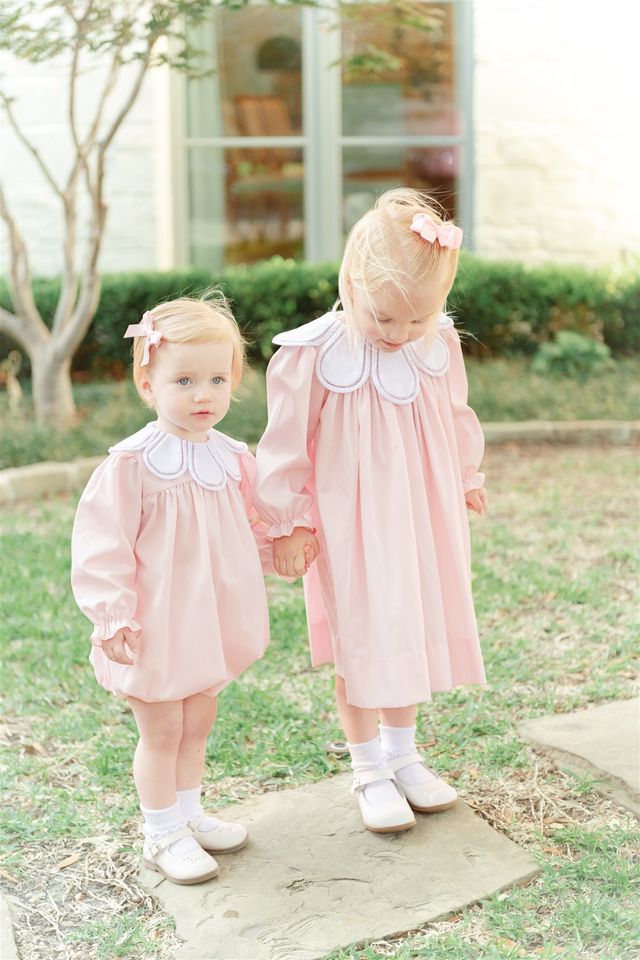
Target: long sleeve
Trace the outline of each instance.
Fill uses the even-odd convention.
[[[485,477],[479,470],[484,452],[484,435],[477,416],[468,404],[468,386],[459,333],[452,327],[447,327],[444,333],[450,352],[450,366],[447,376],[454,421],[455,437],[462,470],[462,478],[465,493],[484,485]]]
[[[273,563],[273,538],[268,536],[267,524],[260,519],[254,502],[256,478],[256,462],[254,456],[250,453],[246,453],[241,458],[240,464],[242,477],[240,485],[248,518],[259,553],[263,573],[277,576]]]
[[[136,458],[128,455],[111,455],[93,474],[81,498],[77,509],[72,536],[72,560],[71,583],[76,602],[82,611],[94,625],[92,642],[98,644],[114,635],[119,628],[126,627],[136,630],[141,629],[134,618],[136,610],[135,576],[136,570],[135,545],[141,520],[142,484],[139,465]]]
[[[311,454],[314,436],[326,392],[314,374],[316,351],[311,347],[286,347],[280,348],[270,362],[267,373],[267,388],[269,415],[267,428],[257,448],[257,480],[255,503],[260,514],[270,525],[266,533],[273,538],[288,536],[296,526],[312,527],[311,511],[313,499],[309,484],[313,469]]]

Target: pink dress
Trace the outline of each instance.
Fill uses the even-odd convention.
[[[163,432],[153,423],[111,448],[109,457],[96,469],[79,502],[72,537],[72,588],[79,607],[93,624],[91,661],[99,684],[117,696],[131,695],[147,702],[179,700],[199,692],[213,696],[263,654],[269,640],[268,613],[261,558],[268,571],[271,546],[259,525],[252,528],[255,461],[245,445],[211,429],[206,442],[189,442]],[[140,631],[141,649],[131,666],[109,661],[100,644],[124,626]]]
[[[408,706],[431,698],[431,694],[462,684],[485,682],[471,591],[470,538],[464,491],[482,486],[485,477],[477,471],[485,448],[481,427],[467,403],[467,384],[459,337],[450,319],[441,314],[438,332],[429,349],[420,341],[393,353],[381,351],[347,331],[340,313],[332,313],[273,339],[280,347],[268,367],[269,424],[257,450],[256,504],[272,538],[289,534],[296,525],[316,527],[322,552],[303,581],[313,664],[334,661],[337,674],[344,678],[348,703],[365,708]]]

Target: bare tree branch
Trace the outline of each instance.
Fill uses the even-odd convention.
[[[33,298],[31,274],[26,246],[19,229],[7,206],[3,188],[0,183],[0,218],[5,222],[8,231],[10,248],[10,262],[8,278],[10,293],[15,308],[27,330],[23,329],[21,343],[29,334],[39,343],[45,342],[50,338],[50,333],[41,318]]]
[[[91,180],[88,158],[99,130],[106,102],[115,86],[120,65],[120,49],[116,50],[108,73],[107,79],[98,102],[93,122],[85,138],[81,144],[75,123],[75,90],[78,60],[77,53],[80,48],[82,23],[89,14],[94,0],[90,0],[83,17],[76,21],[77,35],[71,67],[69,112],[72,135],[76,149],[76,160],[70,174],[63,196],[65,216],[64,265],[61,290],[53,323],[53,332],[55,336],[65,328],[71,317],[75,308],[78,294],[78,279],[75,262],[77,232],[76,205],[78,175],[84,171],[87,192],[91,198],[94,192],[94,187]]]
[[[104,234],[104,227],[107,211],[103,196],[106,151],[120,126],[135,103],[150,62],[151,56],[157,37],[149,37],[147,45],[147,49],[140,62],[139,68],[127,97],[103,139],[98,144],[95,175],[93,182],[88,170],[88,179],[92,204],[92,214],[87,254],[82,273],[83,278],[78,301],[72,315],[60,337],[56,337],[55,351],[60,357],[66,356],[77,349],[86,333],[98,303],[101,283],[97,270],[97,265]],[[103,90],[103,103],[108,94]]]
[[[65,222],[63,247],[64,263],[60,292],[52,326],[52,331],[55,336],[64,328],[73,310],[77,295],[78,287],[78,279],[76,265],[77,220],[76,207],[76,191],[74,187],[72,194],[67,189],[63,195],[63,201],[65,214],[64,218]]]
[[[60,359],[73,354],[82,341],[96,310],[100,295],[101,279],[97,269],[98,260],[103,238],[107,209],[102,199],[102,178],[98,177],[92,194],[92,214],[86,258],[83,266],[82,281],[79,297],[71,316],[63,331],[56,337],[55,352]]]
[[[32,155],[35,159],[43,174],[57,195],[61,196],[62,192],[37,148],[31,143],[23,132],[15,118],[11,105],[11,99],[4,94],[0,92],[0,100],[6,111],[10,123],[18,138]]]
[[[111,63],[106,83],[101,93],[93,122],[80,148],[81,158],[84,164],[87,186],[89,193],[93,192],[87,158],[95,144],[107,101],[115,87],[121,65],[121,52],[119,48],[115,53]]]
[[[124,103],[121,109],[115,118],[104,139],[100,142],[99,149],[99,158],[102,159],[114,136],[132,107],[140,91],[144,78],[149,66],[153,48],[158,38],[157,36],[152,36],[148,38],[146,51],[140,61],[138,74]]]
[[[77,27],[76,37],[73,48],[70,71],[69,92],[69,101],[68,110],[70,131],[75,148],[78,154],[80,151],[80,147],[76,124],[75,108],[76,104],[76,84],[77,80],[79,59],[82,41],[78,24]]]
[[[28,353],[30,347],[28,339],[18,317],[1,307],[0,308],[0,332],[5,334],[14,340]]]
[[[83,279],[79,300],[69,322],[62,333],[54,341],[54,354],[60,361],[73,354],[84,338],[98,305],[101,287],[101,278],[95,268],[92,274],[87,275],[87,280]],[[97,261],[101,245],[101,237],[95,245],[95,260]]]

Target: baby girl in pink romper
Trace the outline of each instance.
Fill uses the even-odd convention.
[[[134,757],[134,776],[144,817],[144,863],[176,883],[195,883],[218,875],[218,866],[211,852],[226,853],[241,848],[247,840],[246,827],[203,814],[200,799],[206,740],[216,716],[216,694],[263,654],[268,642],[268,614],[262,567],[271,568],[271,545],[260,528],[253,504],[255,461],[245,445],[212,428],[226,415],[233,390],[242,378],[244,341],[224,298],[175,300],[157,306],[124,335],[134,337],[134,381],[143,400],[157,412],[157,420],[110,449],[108,457],[93,475],[79,502],[72,539],[72,587],[79,606],[94,625],[91,660],[99,683],[115,695],[128,698],[141,736]]]
[[[485,679],[471,592],[470,541],[467,508],[483,514],[488,503],[479,467],[485,444],[477,418],[467,403],[467,385],[459,335],[443,309],[456,273],[462,230],[440,216],[432,201],[415,191],[400,189],[387,192],[355,226],[348,238],[339,283],[342,308],[273,339],[280,347],[268,366],[269,424],[257,452],[258,474],[256,504],[274,539],[274,564],[279,573],[294,575],[305,572],[305,544],[321,551],[304,584],[313,664],[335,663],[338,709],[351,753],[357,793],[365,827],[380,833],[408,829],[415,824],[414,811],[433,812],[452,806],[457,792],[424,765],[415,747],[416,705],[460,684],[483,684]]]

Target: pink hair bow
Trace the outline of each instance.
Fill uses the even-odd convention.
[[[141,362],[141,366],[148,365],[150,357],[150,347],[159,345],[162,339],[162,335],[160,331],[154,329],[154,318],[148,310],[144,314],[140,323],[128,326],[123,338],[140,336],[145,338],[143,354],[143,358]]]
[[[413,219],[410,229],[420,235],[421,238],[432,243],[437,240],[441,247],[447,247],[453,250],[457,249],[461,246],[463,235],[462,229],[451,223],[446,223],[438,225],[429,214],[416,214]]]

